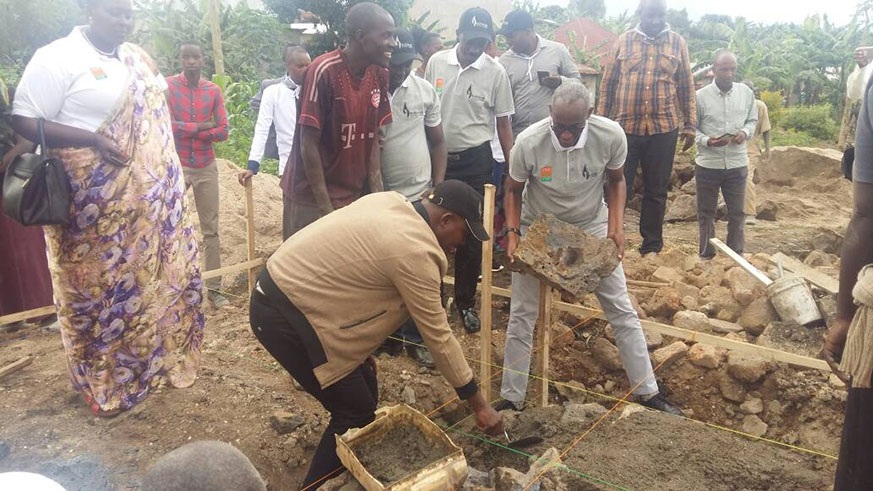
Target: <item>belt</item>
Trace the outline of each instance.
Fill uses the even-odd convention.
[[[483,147],[488,146],[490,149],[490,142],[484,142],[484,143],[461,151],[455,152],[448,152],[447,160],[451,162],[456,162],[461,160],[471,154],[481,150]]]

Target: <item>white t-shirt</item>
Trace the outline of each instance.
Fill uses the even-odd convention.
[[[82,32],[83,26],[76,26],[67,37],[59,39],[37,50],[25,69],[17,89],[13,106],[13,114],[29,117],[39,118],[89,131],[96,131],[107,119],[123,92],[129,77],[129,69],[119,58],[102,55],[91,45]],[[157,73],[158,83],[166,89],[166,81]],[[119,49],[126,49],[123,44]]]
[[[266,142],[271,124],[276,128],[276,140],[279,156],[279,176],[283,174],[287,162],[292,148],[296,126],[298,87],[292,90],[283,81],[269,86],[264,89],[248,160],[260,163],[264,155]]]

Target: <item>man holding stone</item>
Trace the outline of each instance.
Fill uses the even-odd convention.
[[[528,226],[541,214],[549,213],[598,237],[609,237],[615,241],[621,259],[624,249],[623,218],[626,196],[623,168],[627,153],[627,141],[621,126],[606,118],[592,115],[590,94],[581,82],[571,81],[562,84],[551,97],[550,117],[533,124],[519,135],[511,153],[505,200],[507,239],[507,257],[511,258]],[[595,293],[614,332],[620,355],[634,393],[641,405],[681,416],[681,411],[666,400],[658,390],[641,325],[628,295],[623,269],[620,263],[612,274],[601,281]],[[501,395],[505,400],[496,409],[523,409],[528,379],[533,332],[538,315],[539,281],[533,277],[513,271],[510,319],[508,324]],[[604,203],[604,181],[607,189]]]

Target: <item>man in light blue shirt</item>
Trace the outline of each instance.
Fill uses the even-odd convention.
[[[744,246],[744,199],[749,160],[747,150],[747,140],[755,134],[758,117],[754,94],[747,86],[734,83],[737,62],[733,53],[725,50],[717,53],[713,67],[714,78],[713,83],[698,90],[696,94],[698,127],[696,132],[697,154],[695,172],[697,207],[699,227],[699,253],[702,259],[710,259],[715,256],[715,251],[708,241],[716,235],[714,224],[720,188],[728,209],[728,228],[727,245],[736,252],[742,254]]]

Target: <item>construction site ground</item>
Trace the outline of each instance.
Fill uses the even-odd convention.
[[[380,405],[405,403],[432,417],[465,452],[470,467],[491,475],[468,489],[512,489],[511,483],[526,485],[540,474],[536,456],[561,454],[562,467],[543,468],[540,489],[831,489],[846,396],[845,388],[827,372],[764,362],[655,335],[647,335],[661,390],[687,413],[685,418],[670,416],[620,402],[631,388],[617,360],[608,324],[556,313],[556,326],[552,332],[549,407],[503,412],[512,437],[538,434],[544,442],[517,452],[504,448],[505,438],[486,438],[477,431],[465,406],[454,400],[454,392],[437,372],[421,368],[406,355],[378,357]],[[71,386],[59,333],[34,327],[0,334],[0,367],[29,354],[36,359],[31,365],[0,380],[0,472],[16,470],[40,472],[57,480],[69,490],[138,489],[143,474],[158,457],[190,441],[205,439],[227,441],[246,453],[272,490],[296,489],[327,420],[327,413],[288,376],[252,336],[249,325],[245,272],[223,279],[230,306],[207,312],[207,327],[198,382],[189,389],[158,389],[136,408],[111,419],[95,418]],[[837,156],[818,150],[780,149],[759,171],[758,202],[771,201],[776,221],[761,220],[746,229],[746,251],[762,270],[767,256],[780,251],[836,277],[839,244],[851,211],[851,185],[840,178]],[[658,257],[639,257],[638,213],[630,209],[626,221],[628,251],[624,263],[629,279],[659,284],[675,273],[680,286],[650,289],[631,288],[642,317],[665,323],[678,322],[678,312],[700,311],[733,325],[754,324],[744,315],[764,294],[752,284],[745,290],[732,262],[722,256],[707,265],[697,261],[697,222],[686,218],[665,225],[666,250]],[[245,261],[244,192],[236,181],[233,164],[221,163],[223,264]],[[255,176],[257,255],[267,257],[280,244],[282,200],[276,177]],[[766,326],[747,327],[724,336],[812,356],[823,329],[774,334],[784,327],[769,321]],[[509,299],[496,297],[492,303],[494,315],[492,388],[498,398]],[[449,319],[476,374],[479,370],[479,336],[466,334],[452,314]],[[691,193],[681,173],[690,164],[680,155],[670,205]],[[278,431],[284,418],[296,419],[300,426],[285,434]],[[505,271],[495,275],[495,285],[509,287],[509,275]],[[725,222],[717,224],[718,235],[724,238]]]

